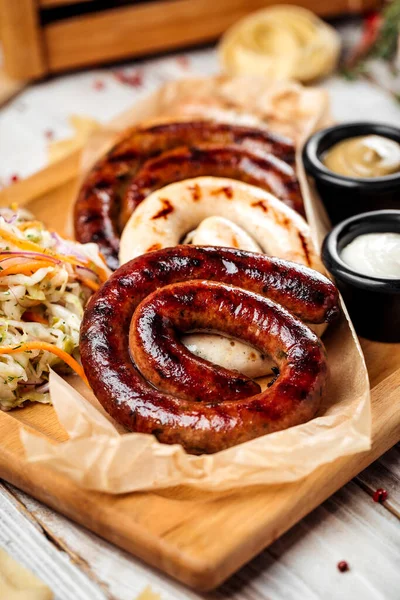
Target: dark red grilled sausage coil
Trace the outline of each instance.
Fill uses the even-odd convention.
[[[212,453],[259,436],[307,421],[315,415],[325,389],[327,368],[322,342],[299,318],[315,324],[332,320],[338,312],[338,294],[334,285],[322,275],[305,267],[259,254],[226,248],[179,246],[143,255],[120,267],[90,301],[82,321],[80,345],[83,367],[96,396],[112,417],[132,431],[155,434],[161,443],[181,443],[187,451],[194,453]],[[194,329],[218,331],[243,340],[273,357],[281,373],[272,386],[262,392],[257,389],[244,398],[241,388],[244,378],[237,373],[228,371],[193,356],[179,341],[179,333]]]
[[[140,169],[146,167],[146,161],[178,147],[189,147],[201,144],[207,144],[243,146],[249,151],[259,149],[276,157],[277,166],[269,164],[259,165],[257,169],[244,168],[243,159],[240,167],[235,170],[237,178],[246,180],[250,176],[253,183],[271,190],[270,182],[266,185],[267,179],[271,180],[271,173],[275,172],[276,183],[280,180],[284,195],[290,195],[289,202],[302,213],[302,201],[297,189],[297,181],[292,182],[292,178],[295,150],[290,140],[262,129],[205,121],[183,121],[172,123],[167,123],[144,128],[138,127],[128,131],[124,136],[91,170],[82,184],[74,209],[74,225],[76,239],[82,243],[97,242],[111,269],[118,267],[118,253],[120,233],[134,206],[127,190]],[[200,155],[197,164],[201,171],[207,175],[228,176],[232,173],[232,163],[218,166],[215,162],[212,166],[204,154],[204,163],[199,165]],[[166,180],[171,181],[171,173],[174,164],[172,160],[164,164]],[[149,187],[154,189],[155,185],[146,180]],[[280,167],[283,161],[287,164],[285,170]],[[164,179],[158,174],[162,186]]]

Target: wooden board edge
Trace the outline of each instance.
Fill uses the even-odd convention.
[[[40,77],[47,72],[46,56],[43,46],[43,39],[38,8],[35,0],[0,0],[0,36],[2,44],[5,71],[11,77],[18,79],[31,79]]]
[[[316,478],[326,471],[330,471],[323,493],[312,490],[313,496],[312,504],[302,507],[297,513],[298,505],[288,517],[283,527],[277,527],[272,538],[265,544],[265,531],[261,528],[258,536],[252,538],[251,548],[247,549],[243,547],[237,548],[238,552],[248,552],[248,558],[243,561],[238,560],[232,556],[236,561],[235,569],[225,569],[225,573],[219,573],[219,577],[213,585],[203,591],[209,591],[220,585],[240,568],[278,539],[292,527],[355,477],[400,441],[400,410],[396,411],[394,399],[400,399],[400,368],[388,377],[380,382],[371,392],[372,398],[372,407],[379,401],[379,406],[383,401],[387,407],[392,402],[392,423],[390,428],[386,433],[385,441],[379,438],[380,431],[373,426],[377,421],[377,405],[372,411],[373,424],[372,431],[372,444],[370,450],[347,456],[342,457],[329,464],[323,465],[301,481],[301,483]],[[231,557],[227,555],[224,559],[226,566]],[[296,483],[286,485],[295,487]]]
[[[101,519],[96,521],[90,517],[107,494],[95,492],[82,488],[69,479],[52,470],[39,465],[26,463],[19,435],[21,423],[5,412],[0,412],[0,430],[6,430],[2,437],[2,451],[0,455],[0,479],[4,480],[75,522],[133,555],[148,564],[166,573],[172,577],[188,585],[202,589],[202,582],[209,569],[208,562],[194,559],[151,533],[140,525],[136,525],[134,536],[129,536],[123,527],[118,533],[118,538],[110,525],[110,510],[103,510]],[[189,575],[188,579],[179,576],[183,563],[185,572]],[[80,511],[76,512],[71,508],[73,504],[72,500],[79,505]],[[4,445],[18,449],[18,457],[9,448],[4,450]],[[24,425],[27,430],[38,435],[42,435],[28,426]],[[132,546],[132,537],[136,542]],[[211,568],[210,576],[214,575]],[[167,554],[168,560],[164,560]]]
[[[9,101],[25,88],[27,84],[26,80],[15,79],[11,77],[5,72],[4,68],[0,68],[0,108]]]
[[[55,189],[60,188],[69,181],[77,177],[79,171],[81,156],[81,149],[77,149],[57,161],[46,166],[32,175],[7,187],[0,191],[0,206],[9,206],[14,203],[21,207],[25,206],[35,199],[46,194]]]
[[[93,506],[101,503],[103,494],[87,491],[49,469],[25,462],[19,436],[20,423],[6,413],[0,414],[0,428],[3,421],[6,431],[2,441],[8,447],[20,446],[19,457],[20,462],[17,476],[10,466],[12,460],[14,468],[16,457],[9,451],[3,451],[0,456],[0,476],[54,509],[176,579],[200,591],[208,591],[215,588],[326,499],[400,440],[400,419],[394,400],[398,394],[400,379],[400,368],[372,390],[374,422],[378,423],[378,417],[384,410],[389,412],[388,428],[383,439],[380,435],[381,429],[374,425],[373,430],[373,445],[371,450],[359,454],[341,458],[328,465],[324,465],[300,482],[273,487],[278,493],[299,487],[304,488],[303,493],[299,493],[299,502],[293,502],[283,523],[272,530],[269,524],[262,526],[250,537],[243,539],[241,544],[221,555],[219,560],[206,556],[201,560],[184,550],[150,533],[136,523],[134,539],[122,528],[118,531],[110,528],[110,510],[103,510],[98,521],[91,519]],[[313,492],[311,502],[309,496],[305,502],[304,493],[314,480],[325,479],[325,485]],[[76,512],[68,505],[68,498],[79,497],[80,512]],[[66,490],[66,501],[62,501],[51,492],[51,488],[56,489],[59,496],[61,489]],[[248,491],[257,494],[263,494],[267,488],[259,486]]]

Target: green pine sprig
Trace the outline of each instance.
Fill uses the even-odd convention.
[[[382,12],[383,21],[376,41],[370,50],[370,56],[388,61],[392,61],[395,57],[397,53],[398,42],[398,38],[400,31],[400,0],[393,0]]]

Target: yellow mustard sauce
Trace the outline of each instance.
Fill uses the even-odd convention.
[[[400,144],[386,137],[375,135],[368,135],[346,139],[334,145],[323,155],[322,160],[325,166],[333,172],[343,176],[362,178],[369,178],[385,176],[400,172]]]

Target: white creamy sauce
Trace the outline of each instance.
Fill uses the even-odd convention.
[[[391,279],[400,279],[400,233],[388,232],[372,233],[360,235],[354,239],[342,250],[341,255],[342,260],[353,270],[358,273],[378,278]]]

